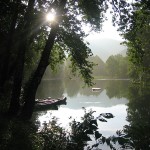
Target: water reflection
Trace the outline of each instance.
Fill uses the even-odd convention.
[[[132,140],[134,144],[135,149],[140,150],[138,149],[145,150],[149,150],[150,148],[150,87],[146,87],[132,86],[130,89],[129,96],[129,100],[127,112],[127,119],[129,123],[129,125],[125,126],[125,132]]]
[[[136,150],[150,150],[150,99],[150,87],[141,87],[137,85],[131,86],[128,81],[103,81],[97,80],[94,87],[100,87],[102,90],[98,92],[92,92],[92,88],[83,88],[83,84],[79,81],[72,80],[66,81],[53,81],[43,81],[38,90],[37,96],[42,98],[51,96],[52,97],[59,97],[63,94],[68,97],[66,106],[61,106],[58,111],[52,111],[53,115],[57,116],[62,124],[66,127],[70,121],[68,118],[71,116],[78,120],[83,114],[82,107],[86,107],[87,109],[91,108],[96,111],[95,116],[99,116],[99,113],[104,113],[109,112],[114,114],[115,118],[111,119],[106,123],[99,124],[100,129],[102,134],[106,136],[114,135],[117,130],[122,130],[124,127],[124,131],[131,140]],[[38,112],[41,121],[45,121],[45,119],[49,119],[49,114],[51,111],[45,112]],[[104,150],[108,149],[107,147],[103,147]]]
[[[106,93],[109,98],[114,98],[112,97],[121,98],[126,97],[127,99],[128,94],[128,90],[129,82],[127,81],[109,81],[106,88],[107,93]]]
[[[79,81],[77,80],[67,80],[64,85],[65,85],[64,88],[66,92],[69,97],[75,97],[79,92],[81,87],[79,86],[81,86]]]
[[[150,87],[131,86],[131,84],[129,88],[129,82],[125,81],[96,81],[95,87],[99,87],[103,89],[99,92],[92,92],[92,88],[82,88],[83,84],[79,81],[61,81],[50,80],[42,82],[38,90],[37,97],[42,98],[51,96],[52,97],[60,97],[63,95],[67,96],[68,105],[64,106],[61,106],[58,111],[44,111],[36,112],[33,117],[33,122],[39,117],[41,121],[45,121],[46,118],[49,122],[50,117],[50,113],[58,117],[60,122],[61,122],[65,128],[71,120],[67,119],[71,116],[77,120],[84,114],[83,110],[81,109],[82,105],[88,109],[91,108],[96,111],[95,116],[97,116],[101,113],[105,113],[110,112],[116,117],[112,119],[105,123],[99,123],[99,128],[101,132],[104,136],[109,136],[114,135],[117,130],[122,130],[124,126],[124,131],[131,140],[136,150],[150,150],[150,99]],[[0,116],[0,149],[17,149],[31,149],[33,145],[38,147],[41,145],[38,143],[34,144],[35,136],[37,139],[36,129],[33,123],[25,123],[21,121],[13,120],[9,120],[3,117],[2,119]],[[109,148],[104,146],[100,149],[106,150]]]
[[[123,104],[124,106],[127,102],[128,101],[126,97],[127,97],[129,81],[102,81],[98,80],[94,81],[97,83],[93,86],[96,87],[100,87],[101,89],[100,91],[94,92],[93,92],[91,87],[84,87],[83,89],[83,83],[82,83],[78,80],[70,80],[66,81],[56,80],[48,80],[42,82],[38,90],[37,95],[36,97],[39,98],[54,97],[55,98],[60,97],[63,95],[67,96],[67,106],[63,106],[72,109],[81,109],[81,107],[111,107],[113,106]]]
[[[42,98],[53,97],[53,98],[57,97],[61,97],[63,95],[64,91],[63,81],[61,80],[43,80],[40,85],[37,91],[36,97],[38,98]]]
[[[53,97],[59,97],[63,95],[63,94],[67,94],[68,97],[76,97],[78,94],[86,96],[91,96],[91,95],[95,96],[99,96],[101,92],[106,89],[106,93],[109,98],[117,97],[118,98],[126,97],[128,89],[129,81],[125,81],[107,80],[95,80],[95,84],[94,87],[100,87],[101,89],[101,90],[97,92],[93,92],[91,87],[84,87],[83,89],[83,84],[81,81],[77,80],[68,80],[64,81],[60,80],[43,80],[40,85],[38,89],[36,97],[38,98]]]
[[[114,97],[111,99],[107,96],[106,91],[107,90],[104,90],[100,93],[96,93],[98,95],[94,95],[95,94],[95,92],[92,96],[92,91],[90,96],[81,95],[79,92],[76,97],[68,97],[67,102],[67,106],[63,106],[71,109],[81,109],[81,107],[102,107],[107,108],[112,107],[118,105],[123,105],[127,104],[128,100],[126,98],[122,98],[118,99],[119,98]]]
[[[95,84],[94,87],[98,87],[102,90],[95,92],[92,91],[92,87],[84,87],[83,89],[83,83],[77,80],[62,81],[50,80],[48,81],[44,81],[40,86],[38,90],[37,97],[38,98],[53,97],[59,97],[63,95],[67,97],[67,105],[63,106],[60,106],[58,111],[50,111],[52,110],[47,111],[44,115],[39,115],[39,119],[43,122],[43,121],[48,120],[50,112],[51,114],[59,118],[60,123],[62,123],[62,125],[66,127],[70,121],[68,118],[71,116],[74,118],[78,119],[82,116],[84,112],[81,107],[85,107],[87,109],[91,109],[96,111],[95,116],[97,115],[97,116],[101,113],[105,113],[109,112],[113,114],[114,114],[115,118],[111,119],[109,122],[101,124],[101,131],[102,129],[105,136],[109,136],[115,134],[116,130],[121,129],[122,129],[125,124],[127,124],[126,118],[127,114],[126,110],[127,108],[126,104],[128,103],[128,100],[126,96],[128,90],[129,82],[127,81],[111,81],[95,80]],[[61,87],[62,89],[58,91],[56,87]],[[44,91],[42,88],[44,85]],[[61,91],[61,93],[57,92]]]

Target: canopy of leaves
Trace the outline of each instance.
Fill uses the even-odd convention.
[[[113,55],[108,58],[106,62],[106,64],[107,70],[109,75],[113,77],[126,78],[128,77],[128,61],[127,57],[123,57],[123,56],[118,54],[118,55],[113,56]]]
[[[120,10],[120,14],[116,12],[116,16],[120,16],[119,20],[116,21],[116,24],[117,22],[119,26],[119,30],[123,32],[124,37],[127,41],[125,43],[128,47],[128,55],[131,62],[131,75],[136,79],[140,80],[144,80],[148,81],[150,77],[149,76],[150,72],[149,67],[150,69],[150,50],[149,52],[150,44],[149,38],[150,34],[150,2],[148,1],[138,0],[140,1],[135,1],[132,3],[126,3],[125,1],[123,7],[116,7]]]

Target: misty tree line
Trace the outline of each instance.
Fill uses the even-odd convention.
[[[129,78],[129,64],[127,55],[126,57],[125,57],[119,54],[117,55],[112,55],[104,62],[98,55],[89,57],[89,61],[94,63],[94,65],[93,69],[92,74],[94,77],[95,78]],[[54,71],[53,72],[49,66],[47,69],[47,70],[44,75],[43,79],[76,79],[74,78],[79,79],[79,77],[75,76],[72,75],[69,65],[70,67],[70,63],[69,58],[66,62],[60,65],[58,65],[58,68]]]

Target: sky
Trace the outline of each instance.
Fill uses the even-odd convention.
[[[121,36],[120,37],[118,30],[117,32],[117,27],[114,27],[112,24],[112,15],[110,14],[111,8],[109,8],[105,15],[106,18],[107,16],[107,20],[102,24],[102,31],[98,32],[100,33],[93,32],[95,31],[90,32],[91,29],[90,28],[88,25],[83,25],[83,29],[89,36],[85,38],[85,42],[87,42],[89,43],[89,47],[92,51],[94,55],[98,55],[103,61],[106,61],[107,60],[109,56],[113,55],[122,54],[122,53],[126,48],[120,45],[120,44],[123,40]],[[46,17],[47,20],[52,21],[54,20],[54,16],[51,15],[54,13],[49,13]],[[78,16],[80,20],[81,18],[81,16]]]
[[[84,26],[84,28],[83,28],[86,33],[89,33],[89,35],[89,36],[85,38],[85,41],[89,43],[89,47],[92,51],[94,55],[98,55],[104,62],[109,58],[109,56],[113,55],[122,54],[124,56],[126,53],[126,49],[127,49],[124,45],[120,45],[120,43],[124,41],[122,37],[118,34],[121,34],[117,31],[117,27],[114,27],[112,24],[112,18],[110,13],[109,15],[109,12],[106,13],[107,21],[104,22],[102,27],[102,31],[98,32],[100,33],[93,32],[89,32],[91,33],[87,32],[91,30],[90,29],[88,26]]]
[[[91,39],[95,38],[94,39],[104,38],[113,39],[121,41],[123,40],[121,36],[120,37],[118,30],[117,32],[117,28],[112,25],[111,20],[107,20],[109,21],[105,21],[103,24],[102,31],[99,33],[93,32],[92,31],[86,39],[88,39],[86,40],[93,38]]]
[[[108,12],[111,10],[108,10],[106,14],[107,20],[103,23],[102,30],[100,33],[92,32],[90,34],[86,39],[92,39],[90,38],[94,39],[93,38],[97,39],[102,38],[114,39],[115,40],[123,41],[122,37],[120,36],[118,30],[117,32],[117,27],[114,27],[112,24],[112,17],[110,13]],[[84,27],[84,30],[87,31],[90,29],[88,27]]]
[[[112,8],[109,8],[106,13],[105,16],[106,18],[107,16],[107,21],[104,22],[102,27],[102,31],[99,33],[94,32],[90,32],[89,36],[85,39],[89,39],[93,38],[91,39],[95,38],[93,39],[106,38],[113,39],[121,41],[122,39],[120,35],[119,36],[119,32],[117,32],[117,28],[112,25],[112,17],[110,13],[111,9]],[[51,13],[50,11],[46,16],[46,20],[49,21],[54,21],[55,17],[55,13],[53,9]],[[83,28],[84,31],[88,33],[90,30],[90,28],[86,25],[84,25]],[[78,15],[79,19],[81,19],[80,16],[79,17]]]

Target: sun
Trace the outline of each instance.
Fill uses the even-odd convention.
[[[46,16],[46,20],[51,22],[55,21],[55,14],[51,12],[49,12]]]

